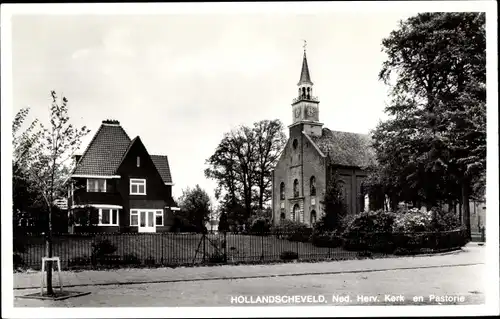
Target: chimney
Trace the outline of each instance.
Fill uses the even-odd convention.
[[[103,124],[109,124],[116,125],[120,125],[120,122],[117,120],[109,119],[105,119],[107,120],[103,120],[102,123]]]

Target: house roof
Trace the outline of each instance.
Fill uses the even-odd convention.
[[[124,158],[134,143],[141,139],[137,137],[131,140],[118,121],[103,121],[103,122],[87,147],[81,158],[80,158],[72,175],[85,175],[106,176],[115,175]],[[171,174],[167,156],[163,155],[150,155],[152,160],[162,179],[166,183],[172,183]]]
[[[105,121],[104,120],[100,127],[92,139],[87,148],[78,162],[73,174],[78,175],[113,175],[121,162],[123,154],[125,153],[131,141],[129,137],[122,127],[118,124],[111,124]]]
[[[168,158],[166,155],[150,155],[152,160],[158,171],[164,182],[165,183],[172,183],[172,179],[169,165]]]
[[[335,165],[364,168],[369,166],[375,164],[375,152],[371,145],[372,141],[369,135],[349,132],[336,131],[332,131],[327,128],[322,128],[322,136],[316,136],[308,135],[324,155],[328,157],[330,164]]]

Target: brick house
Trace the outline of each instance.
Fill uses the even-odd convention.
[[[362,185],[367,175],[365,168],[375,162],[375,154],[370,145],[371,141],[368,135],[346,132],[334,131],[324,127],[319,121],[319,99],[312,94],[313,84],[311,80],[305,50],[300,79],[298,85],[298,97],[293,100],[292,107],[293,122],[289,127],[289,138],[275,167],[272,174],[273,182],[272,194],[273,223],[278,224],[283,219],[289,219],[299,221],[311,225],[323,215],[323,209],[320,204],[324,197],[330,169],[338,172],[348,213],[354,213],[362,211],[367,204]]]
[[[172,197],[172,179],[167,155],[150,155],[138,135],[132,141],[118,121],[106,120],[101,125],[89,144],[83,155],[75,157],[76,164],[69,181],[69,192],[68,196],[69,216],[75,217],[75,224],[70,226],[70,232],[161,232],[168,231],[173,223],[173,216],[172,211],[178,210],[177,206]],[[79,214],[88,214],[89,210],[85,210],[90,206],[94,208],[90,216],[86,216],[92,223],[84,225],[81,221]]]

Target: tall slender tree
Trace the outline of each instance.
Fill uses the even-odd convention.
[[[52,102],[50,109],[49,126],[45,127],[40,121],[36,121],[31,130],[19,143],[25,145],[14,149],[22,150],[20,158],[31,184],[40,194],[47,212],[46,257],[52,257],[53,252],[52,245],[52,235],[53,231],[52,218],[55,200],[65,192],[65,183],[70,175],[70,168],[68,163],[75,151],[79,149],[82,139],[89,131],[85,126],[78,128],[69,123],[68,106],[68,100],[64,97],[59,100],[55,91],[51,91],[51,98]],[[47,293],[53,296],[52,279],[52,267],[50,262],[47,268]]]

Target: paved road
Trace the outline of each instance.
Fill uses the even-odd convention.
[[[464,301],[446,302],[442,304],[484,304],[484,291],[482,276],[486,265],[455,266],[349,273],[314,275],[298,275],[278,277],[239,279],[193,281],[160,283],[76,287],[71,289],[78,291],[91,291],[90,295],[59,301],[47,301],[15,299],[14,306],[43,307],[131,307],[222,306],[255,305],[262,306],[266,303],[248,303],[259,301],[258,296],[311,296],[308,303],[299,304],[287,303],[292,305],[414,305],[413,297],[423,296],[424,300],[416,304],[440,304],[435,301],[429,301],[429,295],[463,297]],[[13,293],[17,296],[34,292],[37,290],[17,290]],[[231,297],[244,303],[231,302]],[[339,296],[338,300],[333,300],[333,296]],[[349,302],[345,301],[346,295],[350,298]]]

